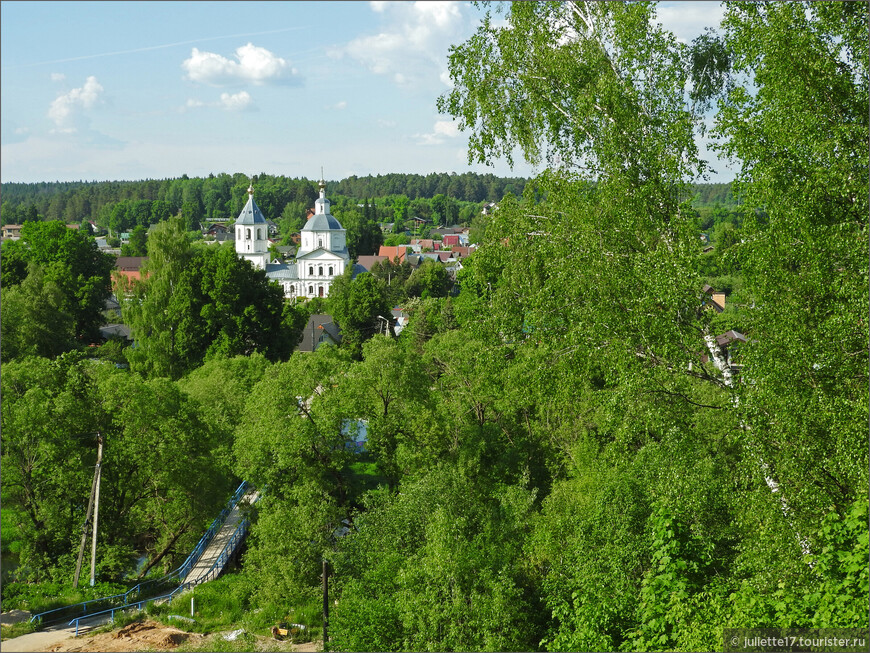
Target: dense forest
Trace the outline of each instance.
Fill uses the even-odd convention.
[[[187,178],[134,181],[3,183],[1,189],[0,224],[19,224],[29,220],[60,220],[70,224],[92,221],[106,228],[123,225],[117,216],[119,210],[132,214],[126,226],[153,223],[182,212],[194,223],[235,217],[244,205],[248,184],[255,183],[258,204],[267,216],[276,221],[291,207],[310,207],[317,196],[317,181],[261,174],[250,177],[237,173],[232,175],[223,173],[205,178]],[[361,202],[365,198],[382,198],[376,206],[385,220],[394,218],[394,206],[408,206],[413,213],[428,219],[432,216],[428,203],[412,200],[431,200],[438,196],[469,203],[498,202],[506,194],[521,196],[528,180],[523,178],[500,178],[492,175],[432,173],[428,175],[396,174],[349,178],[327,183],[329,198],[346,198]],[[696,207],[716,206],[731,207],[738,205],[729,184],[692,184]]]
[[[15,224],[31,219],[62,220],[72,224],[88,220],[109,227],[113,210],[121,202],[136,202],[135,211],[145,219],[156,214],[159,218],[183,212],[195,221],[223,220],[237,215],[247,198],[246,190],[252,182],[256,189],[258,203],[265,214],[273,219],[280,217],[289,203],[297,203],[308,209],[317,197],[317,181],[261,174],[251,177],[238,173],[232,175],[224,173],[206,178],[188,178],[136,181],[13,183],[2,183],[0,215],[3,224]],[[500,178],[492,175],[432,173],[428,175],[396,174],[349,178],[327,183],[329,197],[346,196],[361,201],[365,198],[389,198],[383,208],[392,208],[392,197],[402,197],[407,201],[431,199],[439,195],[467,202],[499,201],[506,193],[521,195],[527,180],[520,178]]]
[[[499,180],[496,195],[451,195],[450,182],[485,179],[450,175],[412,197],[413,175],[335,182],[366,219],[370,197],[395,197],[500,203],[480,229],[480,245],[453,281],[436,264],[416,271],[390,262],[368,273],[337,279],[327,299],[284,305],[264,276],[224,247],[191,242],[186,204],[201,198],[204,215],[233,212],[250,180],[242,176],[153,182],[153,197],[120,196],[125,183],[115,182],[98,213],[114,202],[177,201],[147,239],[147,274],[121,297],[122,315],[138,342],[85,346],[109,275],[92,239],[55,222],[29,221],[2,266],[3,528],[12,523],[21,566],[16,581],[3,586],[4,602],[71,581],[96,455],[95,432],[105,438],[106,507],[98,559],[100,582],[127,583],[178,564],[242,478],[263,489],[240,568],[221,581],[250,619],[279,620],[318,600],[323,560],[331,567],[331,650],[536,650],[569,651],[723,650],[723,628],[868,628],[868,241],[867,3],[728,3],[721,28],[685,46],[653,21],[655,6],[643,3],[538,3],[500,4],[472,38],[450,49],[452,88],[439,99],[439,109],[470,127],[470,156],[481,163],[519,151],[548,170],[533,180]],[[695,143],[702,116],[712,108],[722,151],[742,167],[733,185],[692,187],[705,170]],[[307,316],[329,312],[346,334],[340,345],[293,352]],[[265,179],[261,207],[309,201],[310,181]],[[363,451],[348,446],[348,424],[362,421],[368,429]],[[398,336],[385,316],[398,303],[411,318]],[[32,324],[40,347],[7,324]],[[49,337],[52,324],[64,329],[62,348]],[[15,206],[36,206],[18,186]],[[64,188],[72,197],[98,184]],[[230,190],[206,194],[221,182]]]

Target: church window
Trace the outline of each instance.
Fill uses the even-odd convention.
[[[314,270],[313,266],[309,266],[309,276],[313,276],[314,274]]]
[[[322,247],[323,246],[322,241],[322,239],[318,239],[318,247]]]
[[[333,267],[331,266],[329,266],[328,271],[330,277],[333,276],[334,272],[333,271]]]
[[[309,288],[309,295],[313,295],[314,293],[313,285],[310,285]]]
[[[251,239],[251,230],[248,228],[246,231],[246,239],[249,240]]]
[[[257,238],[258,240],[262,239],[261,230],[259,227],[257,230]]]
[[[323,275],[323,267],[321,266],[319,266],[318,271],[318,275],[321,276]]]

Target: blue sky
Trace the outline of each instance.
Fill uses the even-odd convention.
[[[327,178],[338,179],[352,175],[475,171],[520,176],[535,174],[529,165],[469,166],[466,153],[467,138],[435,107],[436,98],[447,89],[447,51],[473,34],[483,12],[463,2],[59,2],[2,1],[0,9],[0,180],[17,182],[162,178],[225,172],[264,173],[316,178],[322,166]],[[674,2],[659,6],[659,20],[688,42],[707,26],[717,26],[723,11],[717,2]],[[732,179],[731,172],[722,165],[715,181]]]

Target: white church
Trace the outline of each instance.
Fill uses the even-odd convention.
[[[330,204],[325,195],[325,181],[320,180],[320,196],[315,202],[315,211],[301,231],[301,243],[296,255],[295,263],[272,263],[269,249],[267,222],[253,198],[253,186],[248,189],[249,199],[235,222],[235,246],[237,255],[252,262],[256,268],[264,269],[268,278],[282,284],[286,298],[303,298],[326,297],[333,279],[342,274],[350,263],[346,242],[345,230],[334,216],[330,215]]]

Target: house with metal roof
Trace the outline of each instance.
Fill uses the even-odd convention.
[[[337,345],[341,343],[342,336],[338,325],[334,323],[333,318],[327,314],[315,314],[310,316],[308,321],[303,331],[301,340],[295,351],[304,352],[314,352],[321,344],[326,343]]]

